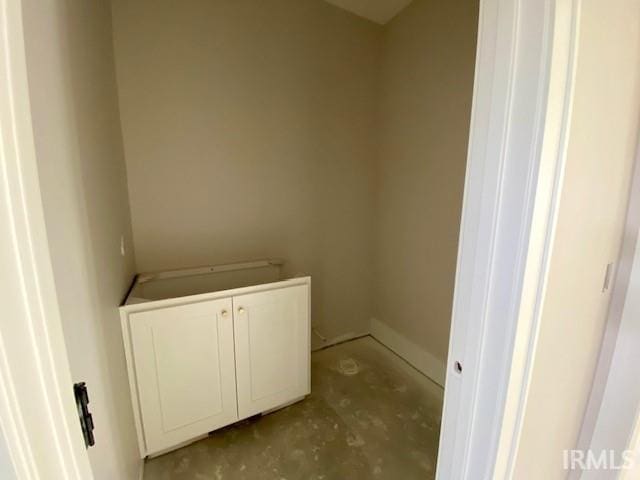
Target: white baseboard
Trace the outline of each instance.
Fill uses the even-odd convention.
[[[316,338],[313,339],[312,344],[312,351],[320,350],[327,347],[358,338],[369,335],[369,332],[362,332],[360,333],[351,332],[329,339],[323,340]]]
[[[398,355],[418,370],[444,388],[446,369],[446,364],[405,337],[384,323],[374,318],[370,322],[371,336]]]

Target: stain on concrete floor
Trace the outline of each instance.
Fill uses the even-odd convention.
[[[317,352],[312,354],[312,394],[303,401],[267,415],[243,421],[212,433],[209,437],[178,450],[148,461],[145,468],[144,480],[295,480],[434,479],[443,395],[442,388],[420,374],[390,351],[369,336]]]

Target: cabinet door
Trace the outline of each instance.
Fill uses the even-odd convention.
[[[276,407],[308,394],[310,390],[309,287],[302,285],[275,290],[244,295],[234,297],[234,324],[236,355],[236,365],[239,417],[244,418]]]
[[[237,420],[232,310],[232,299],[223,299],[130,314],[130,327],[136,376],[147,454],[153,454],[192,439]]]

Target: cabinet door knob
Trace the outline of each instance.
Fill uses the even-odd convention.
[[[228,316],[228,311],[225,309],[221,311],[221,315],[224,319],[225,318]]]
[[[239,307],[238,309],[238,313],[240,314],[244,314],[245,313],[245,309],[243,307]]]

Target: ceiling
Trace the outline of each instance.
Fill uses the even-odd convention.
[[[334,5],[379,24],[384,25],[397,15],[397,14],[413,1],[411,0],[324,0],[333,5]]]

